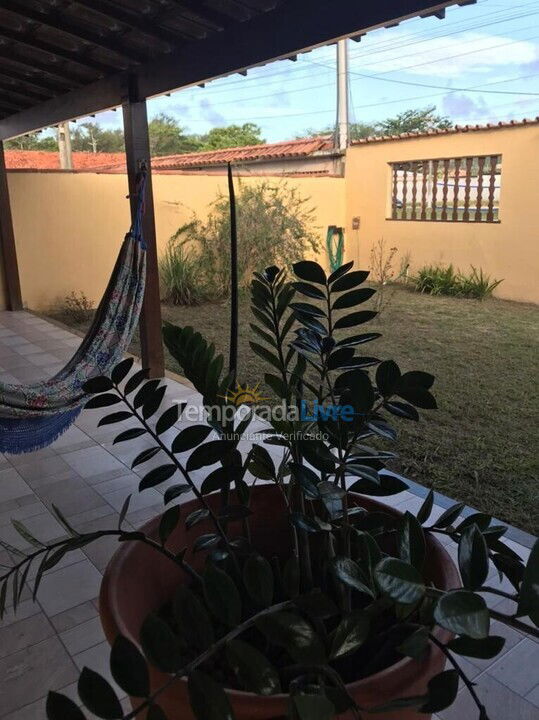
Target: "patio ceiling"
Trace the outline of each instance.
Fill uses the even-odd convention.
[[[122,104],[127,100],[139,100],[236,72],[321,45],[345,36],[361,35],[371,29],[394,24],[408,17],[434,14],[442,18],[447,6],[472,4],[476,0],[369,0],[175,0],[2,0],[0,11],[0,140]]]

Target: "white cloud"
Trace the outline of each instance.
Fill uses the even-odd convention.
[[[400,51],[397,45],[393,50],[369,54],[367,62],[361,61],[359,57],[352,60],[352,68],[360,66],[363,72],[377,74],[400,70],[410,74],[425,76],[436,76],[450,78],[473,74],[485,74],[512,66],[526,66],[538,61],[539,55],[539,47],[536,43],[525,40],[516,40],[508,36],[496,36],[484,33],[465,32],[452,38],[430,39],[420,43],[411,44],[407,47],[406,36],[403,35]]]

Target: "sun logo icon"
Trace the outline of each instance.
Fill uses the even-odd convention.
[[[238,407],[243,404],[252,405],[256,405],[268,400],[270,398],[263,397],[259,392],[260,383],[257,383],[255,387],[251,387],[247,384],[244,386],[238,383],[235,391],[229,391],[224,398]]]

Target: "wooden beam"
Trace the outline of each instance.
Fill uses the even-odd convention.
[[[17,311],[23,309],[22,299],[15,242],[6,169],[3,143],[0,140],[0,254],[3,268],[7,310]]]
[[[67,71],[65,67],[65,62],[61,61],[51,62],[43,62],[39,61],[34,58],[29,58],[12,46],[8,48],[6,45],[0,45],[0,57],[18,64],[31,70],[37,70],[52,76],[69,87],[67,89],[80,86],[88,81],[85,78]]]
[[[431,0],[386,0],[382,3],[359,3],[348,0],[309,0],[290,0],[271,11],[258,15],[243,23],[235,23],[228,28],[205,39],[185,43],[182,49],[169,54],[162,59],[147,63],[134,70],[137,76],[140,97],[151,97],[185,87],[193,86],[306,50],[321,46],[347,36],[363,33],[382,27],[393,20],[404,20],[429,10],[436,11],[464,0],[446,0],[436,3]],[[5,139],[57,123],[67,119],[73,119],[121,104],[128,73],[119,73],[0,120],[0,139]]]
[[[111,32],[104,35],[86,29],[64,11],[49,5],[46,11],[40,11],[30,7],[21,0],[2,0],[2,8],[11,12],[25,19],[41,24],[59,31],[84,42],[91,44],[114,53],[119,56],[131,61],[142,62],[147,59],[147,55],[140,53],[136,50],[127,48],[121,41],[121,36]]]
[[[48,97],[67,92],[67,88],[55,83],[54,79],[44,79],[42,73],[38,73],[26,71],[9,66],[2,65],[0,68],[0,75],[10,80],[14,80],[29,86],[35,90]]]
[[[128,99],[123,105],[124,129],[127,168],[132,218],[136,210],[136,200],[135,193],[137,176],[142,162],[146,165],[147,174],[145,212],[143,222],[143,233],[146,246],[146,289],[139,324],[142,366],[150,369],[151,377],[164,377],[164,354],[162,336],[162,326],[155,222],[151,170],[151,163],[147,111],[145,100]]]

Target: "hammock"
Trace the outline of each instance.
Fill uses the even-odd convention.
[[[91,377],[106,374],[120,361],[131,340],[137,324],[144,295],[145,281],[146,255],[142,234],[142,219],[144,208],[145,173],[141,172],[137,185],[137,207],[133,224],[122,245],[112,274],[91,326],[77,351],[65,367],[50,379],[25,386],[17,384],[0,384],[0,451],[16,455],[45,447],[53,442],[72,425],[78,416],[86,399],[82,386]]]

